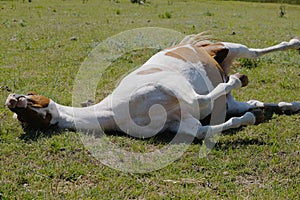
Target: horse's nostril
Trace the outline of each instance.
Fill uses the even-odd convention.
[[[7,107],[11,108],[15,108],[17,104],[18,101],[14,98],[11,98],[7,99],[7,100],[5,104]]]
[[[25,97],[22,97],[18,98],[18,100],[16,106],[17,107],[22,108],[26,108],[27,104],[26,98]]]
[[[12,104],[17,102],[17,100],[15,99],[10,99],[9,103],[10,102]]]

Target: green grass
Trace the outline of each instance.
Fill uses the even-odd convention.
[[[254,2],[269,3],[279,3],[284,4],[282,3],[296,4],[300,4],[300,2],[296,0],[239,0],[239,1]],[[234,1],[236,0],[231,0]]]
[[[270,121],[256,126],[249,126],[239,130],[228,132],[220,137],[218,144],[207,157],[199,159],[200,144],[192,144],[182,158],[159,171],[143,174],[131,174],[119,172],[105,166],[90,155],[81,142],[78,133],[71,132],[55,133],[24,133],[18,122],[12,119],[12,114],[7,108],[0,106],[0,198],[5,199],[191,199],[299,199],[300,189],[300,158],[299,115],[287,116],[274,115]],[[283,18],[279,18],[280,4],[266,4],[239,2],[205,1],[165,1],[153,0],[144,6],[131,4],[129,0],[113,1],[101,1],[91,0],[84,4],[80,1],[69,1],[50,0],[46,1],[0,1],[0,102],[4,103],[9,92],[22,93],[34,90],[62,104],[71,105],[74,79],[81,63],[95,46],[105,39],[120,32],[140,27],[163,27],[189,34],[210,30],[213,35],[221,40],[242,43],[252,47],[260,48],[286,40],[292,35],[300,35],[300,7],[295,5],[285,5],[286,14]],[[250,82],[247,87],[234,92],[239,100],[259,99],[268,102],[291,101],[300,100],[300,55],[295,50],[267,55],[254,62],[241,59],[241,64],[254,66],[234,68],[234,70],[249,75]],[[118,59],[104,74],[97,90],[98,102],[109,93],[123,75],[145,61],[155,52],[151,50],[141,50]],[[134,151],[142,151],[159,148],[164,145],[158,141],[137,140],[122,136],[109,136],[114,142]]]

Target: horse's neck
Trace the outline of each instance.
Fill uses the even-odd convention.
[[[57,112],[58,110],[57,124],[59,128],[66,129],[78,130],[87,131],[92,131],[111,130],[114,126],[113,113],[109,104],[109,100],[107,98],[101,102],[95,105],[87,107],[81,108],[64,106],[56,103]]]

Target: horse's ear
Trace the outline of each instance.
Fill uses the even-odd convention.
[[[216,44],[211,44],[204,46],[203,47],[207,53],[211,56],[220,64],[222,63],[228,54],[229,50],[222,44],[218,43]]]

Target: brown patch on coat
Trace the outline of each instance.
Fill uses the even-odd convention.
[[[166,56],[169,56],[174,58],[179,59],[185,62],[190,61],[188,62],[195,63],[199,62],[199,58],[196,57],[199,57],[194,55],[197,53],[190,48],[182,46],[183,47],[178,47],[165,53]]]
[[[159,68],[151,68],[149,69],[148,69],[137,72],[138,75],[145,75],[155,73],[160,72],[163,70]]]
[[[225,74],[222,68],[219,64],[213,57],[209,55],[205,49],[200,47],[201,48],[195,48],[197,52],[197,54],[200,60],[204,67],[206,72],[214,87],[216,87],[219,83],[223,83]]]
[[[183,60],[185,63],[187,61],[184,57],[180,56],[181,55],[174,52],[170,51],[171,52],[168,52],[164,55],[168,56],[173,57],[177,59]]]
[[[217,43],[215,44],[211,44],[203,46],[201,47],[211,56],[220,64],[222,63],[228,54],[229,50],[222,44],[221,43]]]
[[[191,48],[185,47],[180,47],[180,46],[174,49],[169,49],[169,51],[164,55],[169,56],[170,56],[174,58],[182,60],[185,62],[197,63],[199,62],[203,65],[208,77],[211,81],[214,87],[215,87],[220,83],[224,82],[224,78],[225,74],[223,70],[217,61],[208,53],[208,49],[206,49],[202,47],[198,47],[191,45]],[[217,54],[219,48],[213,48],[213,46],[209,52],[212,54],[214,53]]]
[[[28,94],[30,97],[29,102],[30,100],[31,105],[30,106],[37,108],[44,108],[48,106],[50,102],[50,99],[41,95],[36,94],[38,93],[32,92]]]

